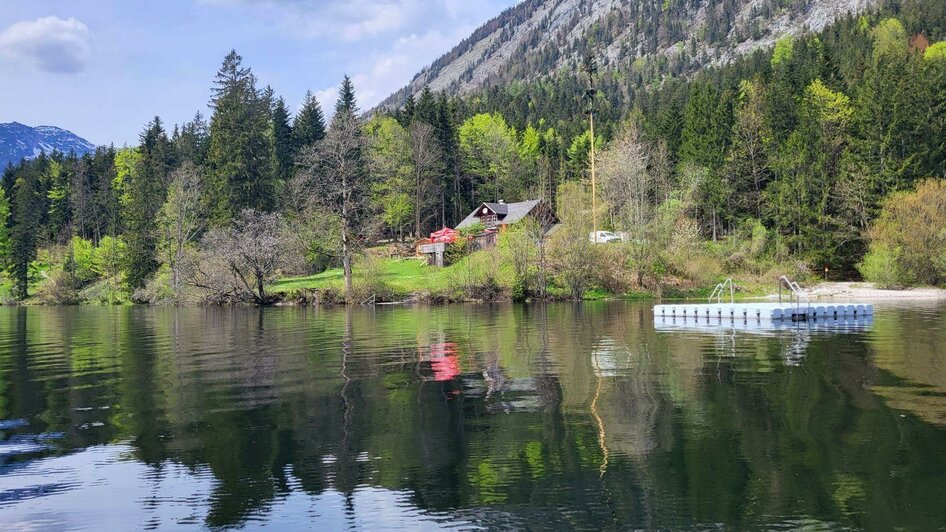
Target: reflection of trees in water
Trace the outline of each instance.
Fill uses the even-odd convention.
[[[140,460],[153,466],[156,487],[168,461],[211,470],[217,480],[205,521],[208,526],[236,525],[269,509],[292,489],[317,494],[336,489],[354,506],[354,491],[364,485],[411,491],[411,503],[423,509],[451,511],[489,507],[519,516],[534,526],[677,528],[705,522],[752,526],[778,515],[814,515],[857,527],[882,528],[891,523],[922,529],[946,520],[939,503],[946,443],[942,430],[891,410],[870,390],[872,386],[898,387],[893,373],[911,371],[888,336],[876,343],[867,336],[812,335],[801,367],[785,367],[782,337],[737,337],[735,347],[711,336],[655,333],[647,307],[617,304],[423,308],[367,311],[117,309],[58,313],[45,309],[22,309],[2,316],[7,354],[0,354],[3,416],[44,420],[30,430],[66,431],[72,447],[107,441],[131,441]],[[423,349],[447,343],[455,346],[462,373],[450,381],[434,380]],[[940,337],[912,331],[905,320],[896,334],[920,336],[899,344],[920,347]],[[106,424],[95,431],[77,431],[75,427],[97,415]],[[83,413],[77,407],[110,404],[108,413]]]

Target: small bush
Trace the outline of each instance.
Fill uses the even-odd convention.
[[[316,305],[327,306],[331,306],[345,304],[346,300],[343,292],[337,288],[331,287],[327,287],[316,291],[315,291],[312,303]]]
[[[899,250],[882,244],[878,244],[873,246],[862,262],[857,267],[864,279],[875,284],[878,288],[887,289],[899,288],[908,284],[906,277],[899,264]]]
[[[867,269],[873,274],[878,273],[876,264],[884,264],[892,261],[896,263],[902,281],[928,285],[946,284],[946,214],[946,180],[931,180],[919,184],[915,192],[905,192],[894,194],[885,201],[881,214],[870,229],[871,253],[876,253],[875,257],[865,261]],[[891,250],[896,250],[895,255],[890,257]]]
[[[611,294],[624,294],[632,288],[634,280],[632,273],[627,264],[628,248],[632,245],[618,244],[610,244],[606,245],[599,245],[598,256],[598,267],[595,273],[594,285]],[[646,270],[647,265],[641,265],[641,271]]]
[[[49,274],[48,278],[43,284],[37,295],[40,301],[46,304],[57,305],[74,305],[80,302],[76,279],[70,272],[62,270],[55,270]]]
[[[168,305],[182,302],[183,294],[175,294],[171,286],[171,275],[170,268],[165,265],[149,280],[145,287],[134,291],[132,299],[137,302],[155,305]]]
[[[392,301],[395,297],[395,292],[386,279],[385,263],[383,259],[375,255],[365,253],[356,264],[354,272],[354,279],[355,299],[360,302],[373,298],[379,301]]]
[[[446,246],[444,254],[444,266],[449,266],[457,263],[465,257],[469,255],[472,249],[471,242],[466,238],[461,237],[454,242],[447,245]]]

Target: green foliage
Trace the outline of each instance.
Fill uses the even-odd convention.
[[[780,38],[776,41],[772,54],[771,61],[772,68],[777,68],[781,65],[786,65],[792,58],[794,46],[794,41],[792,35],[787,35]]]
[[[95,247],[91,241],[75,236],[71,241],[71,255],[74,266],[74,274],[77,280],[81,283],[91,281],[97,274],[95,263]]]
[[[536,269],[539,250],[536,241],[541,229],[533,220],[529,219],[521,222],[502,232],[499,237],[498,245],[502,262],[510,267],[513,275],[512,284],[512,297],[517,300],[526,300],[539,292],[536,282],[537,273]]]
[[[292,129],[292,138],[294,153],[298,153],[298,151],[307,146],[310,146],[324,138],[326,133],[326,128],[324,115],[319,102],[311,92],[306,93],[302,108],[299,112],[294,121]]]
[[[472,247],[469,238],[457,238],[455,241],[446,245],[444,253],[444,260],[445,266],[456,264],[471,253]]]
[[[589,175],[590,170],[591,130],[587,130],[574,138],[571,143],[566,152],[567,162],[567,172],[564,178],[571,179],[586,179]],[[604,140],[602,136],[596,134],[595,143],[595,148],[598,152],[603,148]]]
[[[858,265],[858,269],[865,280],[875,283],[879,289],[895,289],[909,284],[909,280],[900,266],[901,253],[899,249],[890,247],[884,243],[878,243],[871,246],[870,251]]]
[[[273,171],[276,178],[283,181],[289,178],[293,168],[293,160],[295,152],[293,148],[293,133],[289,121],[289,113],[284,100],[280,97],[276,101],[271,115],[273,166]]]
[[[499,114],[476,114],[461,125],[458,132],[459,146],[464,168],[474,179],[473,186],[477,197],[497,201],[503,198],[503,193],[512,189],[512,172],[518,156],[515,130],[508,126],[503,116]]]
[[[92,270],[101,277],[111,280],[117,280],[121,275],[127,249],[127,245],[122,239],[110,236],[106,236],[101,240],[99,244],[94,250],[92,254]]]
[[[271,144],[268,135],[271,103],[256,86],[256,79],[251,70],[242,66],[242,58],[232,50],[225,59],[217,74],[214,84],[212,103],[213,111],[210,126],[211,136],[208,161],[211,170],[210,185],[207,191],[214,221],[219,224],[226,224],[245,207],[263,211],[270,209],[274,203],[276,185],[272,170]]]
[[[156,252],[157,246],[157,236],[155,228],[157,214],[165,200],[165,188],[173,161],[172,146],[164,131],[160,118],[156,117],[141,135],[140,158],[135,169],[125,182],[122,206],[122,216],[126,223],[125,240],[127,244],[125,271],[127,281],[132,290],[143,287],[149,277],[158,267]]]
[[[409,133],[395,118],[387,116],[375,116],[365,126],[371,170],[376,177],[373,193],[385,224],[396,235],[403,236],[405,230],[411,223],[414,213],[414,207],[412,199],[413,168]]]
[[[870,229],[870,253],[862,264],[861,271],[868,279],[872,277],[880,282],[918,283],[924,285],[946,285],[946,180],[927,180],[918,185],[915,192],[903,192],[894,194],[885,201],[880,215]],[[881,271],[886,266],[889,271]]]
[[[4,189],[0,186],[0,270],[5,270],[9,263],[12,244],[10,232],[8,226],[10,215],[10,205]]]
[[[481,222],[477,221],[467,226],[459,229],[460,234],[465,237],[470,237],[478,235],[482,233],[486,230],[486,226]]]
[[[873,44],[873,53],[875,61],[879,61],[883,59],[894,59],[904,56],[907,50],[908,40],[908,35],[902,23],[897,18],[888,18],[879,22],[872,32]]]
[[[928,61],[942,61],[946,60],[946,41],[940,41],[929,46],[924,53],[924,59]]]

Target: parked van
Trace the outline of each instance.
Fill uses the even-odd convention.
[[[623,241],[622,237],[610,231],[598,231],[589,234],[589,240],[594,243],[603,244],[615,243],[619,243]]]

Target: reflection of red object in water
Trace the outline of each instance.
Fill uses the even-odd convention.
[[[460,375],[461,369],[458,355],[460,350],[456,343],[445,343],[435,344],[430,346],[430,359],[435,381],[442,382],[452,380]]]
[[[438,359],[432,360],[431,365],[434,375],[435,382],[443,382],[452,380],[460,375],[460,366],[458,357],[454,356],[449,356]]]

